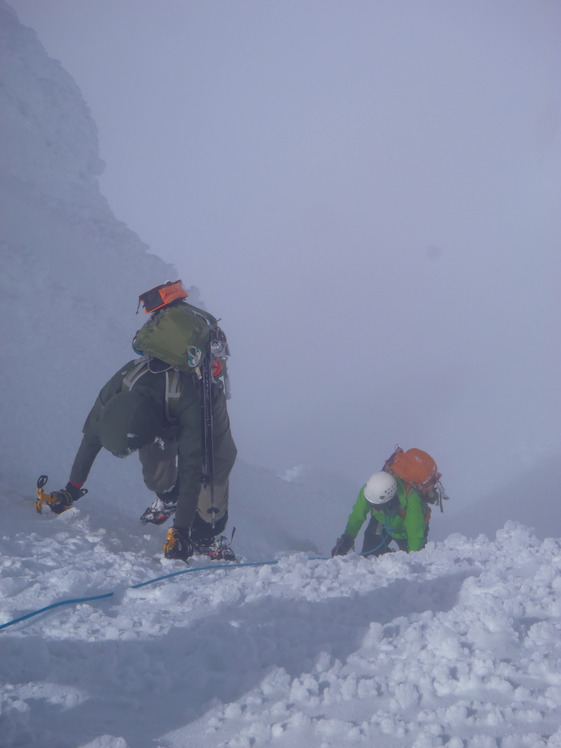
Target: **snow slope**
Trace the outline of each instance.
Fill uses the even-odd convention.
[[[82,503],[63,515],[34,517],[29,503],[10,495],[9,532],[1,536],[0,623],[57,601],[114,593],[112,597],[63,606],[0,630],[0,731],[4,746],[77,748],[151,748],[283,746],[486,747],[529,748],[561,746],[561,540],[540,541],[525,527],[509,522],[493,542],[482,536],[473,541],[457,534],[416,554],[397,553],[373,561],[354,554],[344,558],[309,560],[309,553],[274,554],[278,563],[187,572],[131,590],[133,586],[178,571],[178,564],[162,558],[160,536],[155,527],[142,534],[117,519],[102,526]]]
[[[238,528],[233,547],[248,564],[197,570],[203,561],[171,562],[162,557],[163,528],[141,526],[136,519],[149,499],[134,458],[122,462],[101,454],[88,483],[90,494],[64,515],[38,514],[33,509],[33,475],[50,472],[49,489],[64,484],[87,410],[101,384],[129,356],[128,343],[139,323],[130,310],[138,292],[175,274],[114,216],[97,188],[98,161],[95,126],[75,84],[0,0],[0,128],[11,147],[3,151],[0,182],[2,215],[0,296],[3,352],[0,499],[3,508],[0,536],[0,747],[5,748],[151,748],[283,746],[366,746],[432,748],[529,748],[561,746],[561,544],[554,524],[532,530],[511,521],[493,537],[510,513],[510,498],[532,491],[531,470],[521,492],[505,490],[501,508],[487,524],[485,511],[469,526],[476,540],[452,532],[454,512],[434,517],[429,546],[419,554],[396,553],[380,559],[329,558],[329,550],[344,523],[356,490],[327,476],[294,472],[290,482],[239,461],[232,479],[232,525]],[[43,613],[17,619],[57,603]]]

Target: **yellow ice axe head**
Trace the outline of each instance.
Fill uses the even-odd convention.
[[[56,494],[46,493],[43,489],[48,480],[48,476],[42,474],[37,481],[37,495],[38,497],[35,503],[35,508],[40,514],[42,511],[43,504],[56,504],[60,499]],[[70,508],[70,505],[66,508]]]

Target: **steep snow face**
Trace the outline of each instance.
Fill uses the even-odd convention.
[[[58,62],[48,57],[32,31],[21,25],[12,9],[2,2],[0,6],[0,52],[2,84],[0,91],[1,128],[4,141],[10,143],[10,148],[3,148],[0,154],[0,168],[3,174],[22,183],[26,190],[50,197],[53,202],[71,204],[74,210],[84,210],[90,214],[95,205],[107,215],[108,209],[98,190],[95,178],[103,171],[103,164],[99,157],[96,126],[76,84]]]
[[[108,376],[134,355],[129,341],[141,322],[135,315],[137,294],[176,275],[175,270],[150,253],[137,236],[115,218],[97,186],[100,169],[96,127],[78,88],[59,63],[49,58],[33,32],[20,24],[11,8],[0,2],[0,129],[4,143],[0,163],[0,201],[2,208],[0,247],[2,272],[0,278],[1,347],[3,358],[2,388],[1,473],[9,482],[27,481],[41,463],[44,472],[52,470],[64,483],[89,405]],[[108,483],[112,482],[110,470],[106,474]]]
[[[194,557],[188,566],[162,558],[160,528],[151,527],[141,536],[129,531],[129,523],[114,515],[109,526],[101,526],[86,498],[62,516],[47,515],[35,520],[20,496],[12,495],[7,530],[0,539],[0,624],[53,603],[112,593],[109,597],[70,603],[0,630],[0,723],[5,747],[151,748],[283,746],[413,748],[559,748],[561,741],[561,540],[540,541],[525,528],[510,522],[493,540],[452,535],[443,543],[430,543],[422,553],[398,553],[367,560],[354,554],[333,560],[308,553],[261,554],[258,536],[243,531],[234,543],[235,550],[258,565],[211,569],[208,560]]]
[[[510,523],[491,541],[481,534],[474,542],[457,533],[417,554],[396,553],[377,560],[359,557],[321,558],[342,529],[354,495],[349,488],[300,471],[276,482],[270,473],[240,466],[233,479],[232,525],[238,525],[234,550],[256,565],[193,571],[180,576],[175,573],[207,563],[195,557],[188,566],[162,558],[163,527],[141,527],[137,519],[147,500],[137,461],[100,456],[88,485],[91,493],[64,515],[36,514],[33,508],[34,479],[39,472],[50,472],[49,490],[65,482],[86,412],[102,383],[132,354],[128,342],[141,321],[133,315],[137,293],[176,274],[113,217],[96,184],[100,166],[94,125],[75,85],[0,0],[0,127],[11,148],[0,163],[1,244],[0,305],[2,355],[0,455],[0,496],[5,508],[0,542],[0,626],[0,687],[0,744],[7,747],[99,748],[301,746],[379,746],[383,748],[484,748],[557,748],[561,747],[560,542],[551,538],[541,542],[527,528]],[[14,624],[10,620],[68,599],[74,602]],[[329,491],[340,496],[340,514],[329,508]],[[489,517],[483,506],[480,528],[487,532]]]

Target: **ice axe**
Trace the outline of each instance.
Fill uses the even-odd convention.
[[[44,504],[47,503],[54,513],[60,513],[70,508],[73,502],[71,497],[67,491],[60,491],[52,493],[46,493],[43,489],[48,480],[48,475],[41,475],[37,482],[37,498],[35,505],[37,512],[41,513]],[[87,489],[81,489],[80,497],[87,493]]]

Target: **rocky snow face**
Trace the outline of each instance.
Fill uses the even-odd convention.
[[[148,247],[114,215],[99,189],[98,177],[104,167],[99,155],[96,125],[76,83],[55,60],[49,58],[33,31],[20,24],[14,11],[0,0],[0,130],[5,147],[0,152],[1,255],[0,294],[1,333],[0,342],[4,362],[1,393],[2,433],[0,437],[1,473],[7,480],[28,481],[38,469],[55,472],[57,481],[65,480],[88,408],[105,381],[120,365],[135,356],[130,343],[142,320],[135,316],[138,293],[176,276],[176,270],[148,251]]]

